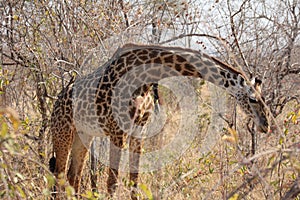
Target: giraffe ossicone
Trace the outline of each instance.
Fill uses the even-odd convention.
[[[151,86],[167,78],[179,76],[202,78],[222,88],[235,97],[241,107],[255,122],[257,129],[264,132],[268,131],[269,125],[267,111],[259,96],[261,83],[257,79],[252,86],[239,71],[215,58],[201,52],[185,48],[127,44],[118,50],[108,62],[94,72],[77,80],[67,88],[64,88],[54,106],[51,119],[51,129],[53,140],[53,146],[56,157],[56,162],[54,172],[57,176],[60,173],[67,174],[70,183],[78,192],[83,168],[88,150],[94,136],[107,135],[110,140],[108,190],[110,194],[114,193],[121,162],[122,152],[128,145],[128,170],[130,174],[130,180],[137,184],[139,168],[141,161],[142,143],[147,134],[146,126],[151,120],[155,106],[151,93]],[[185,120],[196,118],[197,114],[196,102],[192,100],[183,106],[184,116],[181,120],[180,127],[183,134],[179,134],[181,141],[170,142],[170,148],[186,148],[185,142],[193,139],[195,128],[189,128],[192,123],[185,123]],[[67,171],[69,157],[71,162],[68,173]],[[134,189],[131,198],[136,198]],[[189,99],[193,99],[197,95],[193,94]]]

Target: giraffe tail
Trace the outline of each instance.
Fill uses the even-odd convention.
[[[55,171],[56,159],[54,155],[53,155],[49,161],[49,169],[53,174]],[[56,195],[57,189],[55,184],[53,187],[52,185],[52,190],[50,200],[54,200],[56,199]]]
[[[56,161],[56,158],[53,156],[49,161],[49,169],[53,174],[55,170]]]
[[[154,108],[155,114],[158,114],[160,110],[159,104],[159,100],[158,87],[158,83],[154,83],[152,86],[153,94],[154,98],[154,102],[155,110]]]

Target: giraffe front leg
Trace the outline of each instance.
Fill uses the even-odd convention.
[[[138,175],[139,169],[140,155],[142,151],[142,139],[131,137],[133,138],[130,138],[129,148],[130,148],[129,158],[130,172],[130,182],[134,183],[133,184],[133,188],[131,191],[131,199],[136,200],[134,199],[138,199],[137,197],[137,193],[138,179],[139,173]]]
[[[125,139],[123,138],[126,136],[122,135],[120,136],[111,136],[110,140],[110,144],[109,157],[110,161],[109,172],[107,182],[107,190],[110,196],[112,197],[115,192],[117,184],[119,166],[121,157],[121,151],[124,146]]]
[[[121,155],[121,151],[119,150],[114,150],[112,154],[110,150],[110,164],[108,176],[107,183],[107,190],[110,196],[112,197],[115,192],[117,186],[118,172],[118,166],[120,161]]]
[[[92,141],[93,137],[86,135],[82,135],[82,137],[79,136],[77,132],[74,135],[74,140],[71,153],[71,162],[70,167],[68,173],[68,178],[70,185],[74,188],[76,193],[79,193],[82,174],[83,168],[85,164],[88,150]]]

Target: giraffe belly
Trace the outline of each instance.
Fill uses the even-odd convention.
[[[74,104],[74,108],[78,108],[74,110],[74,114],[73,112],[75,126],[78,132],[84,133],[84,134],[92,136],[102,136],[104,135],[103,126],[104,122],[100,117],[96,115],[96,108],[95,104],[91,103],[87,103],[86,105],[78,105]]]
[[[99,124],[97,121],[89,121],[75,120],[75,126],[78,132],[80,132],[86,135],[99,137],[101,136],[105,136],[103,129]]]

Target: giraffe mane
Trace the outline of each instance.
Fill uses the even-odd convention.
[[[217,58],[209,55],[200,51],[195,50],[187,48],[170,46],[151,45],[137,44],[131,43],[127,43],[118,49],[116,53],[112,56],[115,58],[117,58],[128,52],[132,51],[133,50],[148,49],[150,48],[163,50],[170,51],[174,51],[186,53],[198,54],[201,56],[203,56],[208,59],[213,61],[221,68],[227,71],[229,71],[233,73],[238,74],[244,77],[245,76],[242,72],[230,65],[221,61]]]

